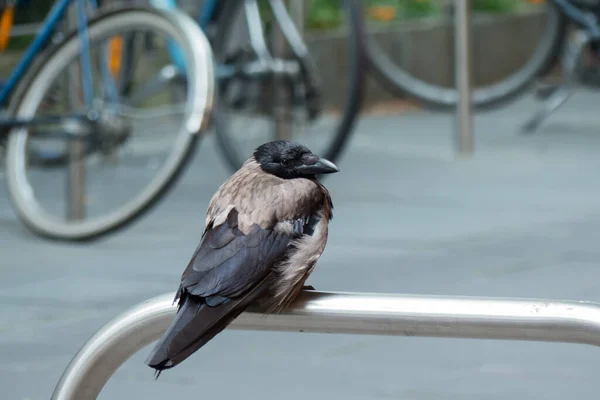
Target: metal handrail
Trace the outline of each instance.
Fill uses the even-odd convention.
[[[229,326],[234,329],[272,331],[290,331],[374,335],[496,339],[578,343],[600,346],[600,304],[587,302],[500,298],[432,296],[356,293],[303,292],[291,308],[280,314],[266,316],[255,308],[244,313]],[[88,340],[72,360],[60,379],[52,396],[52,400],[94,400],[117,368],[136,352],[159,338],[175,315],[174,294],[165,294],[146,301],[130,309],[106,324]]]

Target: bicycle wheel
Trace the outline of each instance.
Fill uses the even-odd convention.
[[[119,35],[110,39],[107,44],[107,48],[108,68],[115,81],[116,90],[121,94],[127,94],[132,77],[133,65],[134,61],[132,60],[134,41],[130,34],[124,37]],[[30,143],[28,149],[28,157],[30,165],[50,168],[64,166],[67,164],[69,159],[68,154],[63,148],[41,146]],[[115,2],[102,0],[98,2],[99,8],[116,7]],[[93,146],[88,145],[85,150],[87,154],[94,151]]]
[[[357,117],[362,102],[367,61],[364,52],[363,29],[360,0],[345,0],[342,9],[344,27],[336,33],[344,44],[337,48],[339,59],[335,61],[330,57],[331,47],[321,45],[315,38],[307,47],[314,57],[307,54],[306,64],[297,58],[286,57],[273,60],[290,62],[306,72],[301,78],[294,80],[272,74],[253,76],[230,74],[226,76],[231,69],[239,71],[257,64],[257,55],[255,51],[248,51],[249,29],[243,2],[232,1],[227,3],[221,14],[212,43],[217,65],[218,86],[215,113],[215,132],[218,145],[231,169],[237,170],[259,144],[276,139],[295,140],[308,146],[313,151],[333,161],[339,158],[344,149]],[[324,64],[329,64],[327,69],[328,75],[319,77],[311,74],[325,71]],[[310,86],[319,81],[326,83],[327,87]],[[291,19],[285,29],[295,29]],[[346,72],[346,79],[339,79],[337,75]],[[265,40],[266,44],[272,49],[274,44]],[[273,1],[274,6],[283,5],[278,1]],[[267,17],[262,14],[264,24]],[[271,31],[274,24],[271,20]]]
[[[51,176],[48,169],[35,169],[28,164],[27,143],[36,139],[27,128],[12,129],[7,143],[6,174],[8,193],[19,217],[28,228],[44,237],[67,240],[82,240],[91,239],[123,227],[140,217],[161,199],[180,176],[195,150],[199,133],[206,125],[213,98],[213,73],[212,54],[208,41],[193,20],[181,12],[159,10],[137,5],[108,7],[88,22],[87,32],[93,71],[101,75],[106,57],[106,42],[118,35],[153,35],[155,47],[151,54],[141,50],[139,57],[147,57],[137,64],[139,74],[132,81],[141,85],[143,96],[138,96],[142,102],[133,104],[119,97],[111,103],[107,86],[97,88],[93,85],[94,105],[101,104],[92,111],[101,114],[100,122],[107,113],[109,124],[95,138],[100,144],[93,154],[87,154],[81,162],[85,167],[85,216],[61,215],[60,200],[56,200],[56,193],[61,194],[64,178]],[[19,84],[10,108],[10,115],[19,118],[34,117],[58,83],[78,76],[80,45],[77,32],[72,32],[63,42],[51,48],[31,67],[26,76]],[[153,72],[149,68],[156,62],[159,69],[169,62],[168,56],[159,51],[168,47],[167,43],[176,46],[184,57],[187,75],[186,81],[185,103],[166,107],[162,102],[170,96],[162,92],[144,91],[144,85]],[[82,91],[75,80],[74,85],[69,87],[71,93],[64,102],[54,101],[55,114],[65,113],[65,109]],[[118,127],[125,127],[123,136]],[[162,163],[155,161],[163,155]],[[107,128],[116,126],[114,132]]]
[[[552,2],[544,2],[540,4],[530,4],[514,17],[513,21],[508,21],[509,29],[522,29],[527,32],[535,26],[539,40],[521,36],[519,54],[510,57],[519,57],[524,63],[517,67],[507,66],[500,76],[482,77],[479,83],[475,82],[472,94],[472,105],[478,109],[496,105],[509,100],[522,93],[530,85],[534,83],[535,78],[548,72],[560,54],[566,27],[566,21],[564,17]],[[411,63],[414,51],[402,60],[402,45],[408,44],[400,31],[398,36],[394,34],[402,23],[379,23],[379,27],[373,27],[369,30],[367,51],[372,72],[383,87],[400,96],[406,95],[431,108],[442,108],[455,107],[459,96],[457,90],[452,86],[453,78],[435,76],[425,76],[424,68],[419,68],[420,62]],[[484,57],[497,64],[507,64],[504,53],[495,56],[492,52],[506,52],[506,49],[486,44],[494,40],[493,35],[481,34],[472,36],[481,42],[474,46],[472,66],[480,66]],[[419,33],[440,28],[439,21],[420,21]],[[446,24],[444,29],[448,29],[446,37],[452,39],[452,24]],[[423,53],[429,51],[438,52],[442,49],[427,49],[420,47],[419,51]],[[481,25],[485,31],[485,22],[491,20],[484,17]],[[385,44],[377,40],[377,36],[385,38]],[[473,30],[477,29],[477,25],[474,21]],[[478,75],[486,75],[485,70]],[[522,23],[516,19],[522,17]],[[438,53],[440,59],[445,57]],[[478,55],[476,49],[481,49]]]

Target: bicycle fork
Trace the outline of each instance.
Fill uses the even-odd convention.
[[[242,74],[247,76],[266,75],[273,78],[273,98],[276,139],[289,139],[291,134],[288,122],[290,111],[288,106],[290,103],[285,86],[291,82],[294,94],[302,96],[306,102],[309,118],[314,119],[318,114],[321,107],[320,83],[317,68],[294,23],[290,17],[282,0],[269,0],[270,5],[275,21],[274,28],[274,48],[276,57],[272,56],[268,49],[266,42],[258,5],[256,0],[245,0],[245,14],[249,32],[250,44],[258,59],[245,65]],[[294,61],[288,62],[284,60],[289,45]],[[298,78],[303,82],[305,86],[298,85]]]

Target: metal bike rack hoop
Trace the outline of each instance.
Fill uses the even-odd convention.
[[[374,335],[408,336],[563,342],[600,345],[600,303],[576,302],[530,299],[466,297],[320,292],[305,291],[291,308],[279,314],[265,316],[260,310],[253,309],[244,313],[229,326],[233,329]],[[175,313],[174,294],[165,294],[146,301],[128,310],[105,325],[89,339],[74,357],[60,379],[52,396],[52,400],[94,400],[117,368],[140,349],[158,339],[168,326]]]
[[[456,86],[459,96],[456,109],[456,135],[455,133],[457,154],[460,157],[471,157],[474,152],[474,144],[472,108],[472,57],[471,14],[471,0],[454,0],[455,16],[454,24],[455,28],[454,32],[455,42],[455,70]]]

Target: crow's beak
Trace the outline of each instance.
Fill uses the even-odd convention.
[[[303,175],[316,175],[334,173],[339,172],[339,168],[333,163],[325,158],[315,157],[316,161],[311,160],[307,163],[296,167],[297,172]]]

